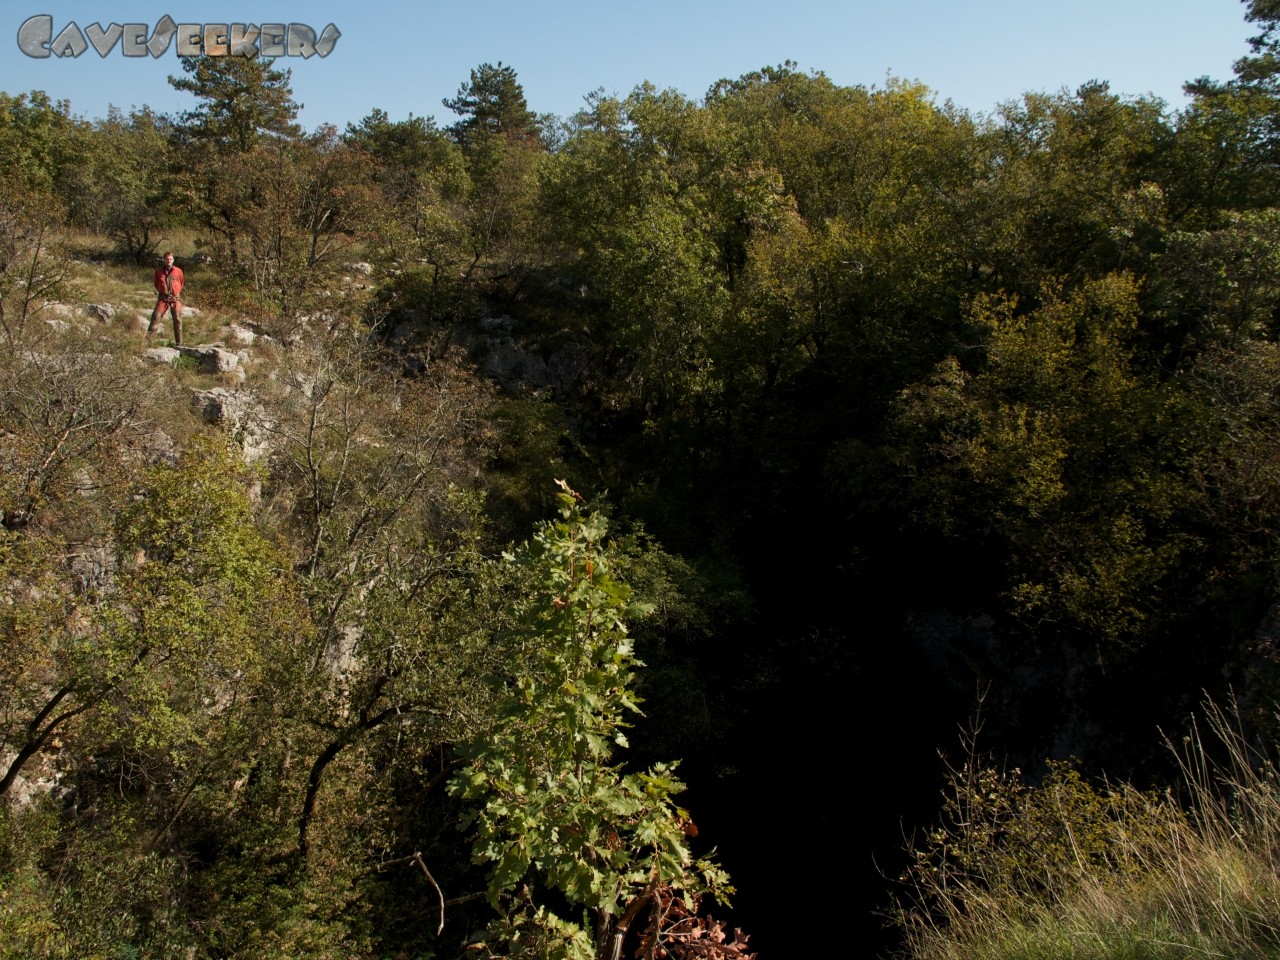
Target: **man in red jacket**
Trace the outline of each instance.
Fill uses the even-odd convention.
[[[151,317],[147,333],[154,333],[161,323],[166,312],[171,310],[173,319],[175,345],[180,346],[182,342],[181,327],[181,304],[180,297],[184,282],[184,275],[182,269],[174,265],[174,255],[166,250],[163,258],[165,263],[155,271],[153,282],[158,296],[158,300]]]

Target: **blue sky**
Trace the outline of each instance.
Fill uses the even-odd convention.
[[[884,0],[653,0],[624,4],[605,0],[534,3],[505,0],[399,3],[376,0],[302,3],[291,0],[205,0],[199,2],[9,0],[0,14],[0,89],[11,94],[38,88],[70,102],[75,115],[103,117],[110,103],[126,109],[144,104],[172,113],[194,104],[191,96],[173,91],[165,77],[181,72],[173,49],[158,59],[122,57],[119,47],[102,59],[92,48],[77,59],[30,59],[17,48],[18,27],[32,14],[52,15],[55,33],[72,20],[82,29],[93,23],[155,23],[166,13],[178,22],[301,22],[319,31],[332,22],[343,34],[328,58],[286,58],[304,127],[355,122],[379,106],[394,119],[433,115],[442,126],[455,118],[441,105],[481,62],[502,62],[516,68],[533,111],[568,116],[597,88],[623,95],[644,80],[700,98],[715,81],[791,59],[803,70],[820,70],[842,85],[884,86],[887,75],[925,83],[943,100],[980,113],[1028,91],[1072,90],[1091,79],[1107,80],[1115,93],[1156,94],[1175,108],[1183,106],[1182,83],[1203,75],[1226,79],[1256,29],[1245,21],[1240,0],[1076,0],[1067,4],[1040,0],[927,0],[892,4]]]

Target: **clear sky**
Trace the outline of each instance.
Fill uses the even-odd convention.
[[[1256,28],[1244,20],[1245,5],[1237,0],[921,0],[677,0],[525,2],[506,0],[394,3],[377,0],[298,2],[294,0],[204,0],[200,2],[8,0],[0,13],[0,90],[13,93],[39,89],[70,102],[74,115],[102,118],[110,105],[175,112],[195,105],[192,97],[172,91],[165,78],[181,71],[173,48],[158,59],[124,57],[118,47],[102,58],[91,48],[78,58],[29,59],[17,46],[18,28],[33,14],[51,14],[55,34],[68,24],[155,23],[166,13],[179,23],[304,23],[319,33],[332,22],[343,34],[327,58],[285,58],[304,127],[355,122],[379,106],[394,120],[433,115],[442,126],[456,119],[442,104],[481,62],[514,66],[533,111],[569,116],[595,88],[624,95],[643,80],[699,98],[719,79],[792,60],[804,71],[819,70],[841,85],[883,86],[888,75],[927,84],[941,100],[981,113],[1029,91],[1073,90],[1088,80],[1106,80],[1115,93],[1156,94],[1176,109],[1185,104],[1180,85],[1203,75],[1226,80]]]

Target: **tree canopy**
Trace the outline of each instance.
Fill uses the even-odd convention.
[[[721,958],[809,948],[813,918],[793,924],[793,878],[848,873],[841,893],[860,907],[881,892],[902,822],[924,824],[936,799],[936,747],[979,705],[992,750],[1102,819],[1128,811],[1081,783],[1100,770],[1167,784],[1147,733],[1179,729],[1203,694],[1238,693],[1248,737],[1274,740],[1280,680],[1280,284],[1277,6],[1252,0],[1247,15],[1262,31],[1229,80],[1196,80],[1184,110],[1097,83],[1012,97],[990,116],[961,111],[921,84],[894,78],[869,89],[783,63],[717,82],[701,97],[641,82],[627,94],[590,93],[581,112],[553,124],[532,111],[513,67],[481,63],[445,102],[454,123],[373,108],[359,122],[302,132],[288,72],[263,59],[189,58],[172,84],[195,104],[175,117],[140,108],[87,121],[39,92],[0,94],[0,939],[16,957],[290,958],[419,956]],[[217,356],[142,347],[129,293],[162,237],[189,257],[195,328]],[[1036,786],[984,774],[1018,831],[1042,824]],[[881,937],[869,910],[838,916],[841,937]],[[949,862],[948,831],[926,844],[923,865]]]

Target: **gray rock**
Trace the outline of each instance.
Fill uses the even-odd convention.
[[[147,349],[144,353],[144,357],[151,362],[159,364],[172,364],[182,355],[180,349],[169,347],[154,347]]]
[[[588,343],[572,343],[553,352],[547,361],[547,382],[559,397],[569,396],[583,380],[590,367],[593,351]]]
[[[340,681],[346,679],[356,672],[358,665],[357,648],[363,633],[361,628],[354,626],[347,626],[340,629],[335,637],[326,647],[324,654],[325,667],[333,678]]]
[[[514,328],[514,319],[508,315],[496,317],[485,317],[480,320],[480,329],[486,333],[511,333]]]
[[[68,559],[68,567],[75,589],[81,594],[108,589],[112,582],[116,571],[116,561],[113,551],[104,545],[87,544],[80,550],[71,554]]]
[[[193,390],[191,404],[194,411],[207,423],[221,426],[232,434],[239,444],[245,461],[251,463],[265,456],[269,449],[268,441],[270,424],[261,405],[255,397],[246,391],[218,387],[206,390]]]
[[[305,397],[309,399],[312,397],[316,382],[311,376],[301,371],[295,371],[290,379],[287,389],[292,390],[296,389]]]
[[[8,800],[17,810],[32,807],[44,797],[54,792],[59,784],[55,776],[43,777],[39,775],[39,758],[33,758],[24,765],[24,773],[16,776],[8,792]],[[0,771],[6,770],[16,757],[13,753],[0,754]]]
[[[247,327],[235,323],[229,325],[229,332],[228,339],[233,344],[241,346],[249,346],[253,344],[257,338],[257,334],[252,330]]]
[[[168,434],[156,428],[144,438],[142,452],[145,458],[146,462],[154,464],[162,463],[171,466],[177,465],[179,451],[177,445]]]
[[[221,387],[204,390],[196,390],[192,392],[191,406],[202,418],[206,423],[218,425],[227,425],[233,422],[241,411],[242,402],[234,391]]]
[[[184,356],[189,356],[197,359],[199,372],[206,374],[224,373],[236,369],[239,365],[239,356],[217,344],[206,344],[195,346],[183,346],[178,348]]]
[[[480,365],[482,371],[506,389],[514,391],[547,386],[547,364],[540,356],[520,348],[509,337],[499,340],[490,340],[487,344]]]
[[[117,312],[114,306],[108,303],[86,303],[83,308],[88,316],[102,322],[108,322],[115,318]]]

